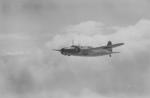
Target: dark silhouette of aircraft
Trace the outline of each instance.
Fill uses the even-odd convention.
[[[110,41],[109,40],[106,46],[95,47],[87,46],[73,45],[69,46],[71,47],[66,47],[56,50],[58,49],[54,49],[55,51],[59,51],[62,55],[71,56],[78,56],[93,57],[98,56],[109,55],[110,58],[112,54],[117,53],[121,53],[119,52],[113,52],[112,49],[119,46],[124,45],[124,43],[111,44],[113,43]]]

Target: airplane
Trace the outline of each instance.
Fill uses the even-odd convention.
[[[110,41],[108,41],[107,45],[98,47],[85,46],[75,45],[71,45],[70,47],[66,47],[56,50],[58,49],[52,49],[55,51],[59,51],[62,55],[69,56],[76,56],[91,57],[100,56],[109,55],[110,58],[112,55],[112,54],[119,53],[121,52],[113,52],[112,49],[119,46],[124,45],[124,43],[111,44],[113,43]]]

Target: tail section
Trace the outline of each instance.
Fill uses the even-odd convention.
[[[112,44],[111,40],[110,42],[109,40],[106,47],[108,48],[105,48],[109,51],[111,51],[111,54],[110,53],[109,56],[110,58],[112,53],[113,54],[116,53],[121,53],[119,52],[114,52],[113,53],[112,48],[114,48],[125,44],[123,43]]]
[[[112,48],[118,47],[124,45],[124,43],[111,44],[113,43],[110,41],[109,40],[106,46],[96,47],[99,48],[100,48],[108,50],[110,52],[109,56],[111,57],[111,54],[117,53],[121,53],[119,52],[113,52]]]

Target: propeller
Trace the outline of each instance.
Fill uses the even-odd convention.
[[[51,49],[54,51],[61,51],[61,48],[60,50],[56,49]]]
[[[65,54],[64,48],[60,49],[52,49],[55,51],[59,51],[61,54]]]

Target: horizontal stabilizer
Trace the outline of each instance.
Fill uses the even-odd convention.
[[[110,45],[98,47],[96,48],[101,48],[105,49],[114,48],[125,44],[123,43],[120,43],[116,44]]]
[[[111,52],[114,53],[121,53],[119,52]]]
[[[123,43],[117,43],[119,44],[114,44],[109,46],[110,48],[114,48],[125,44]]]

